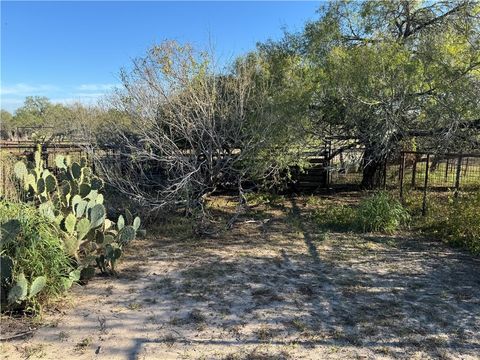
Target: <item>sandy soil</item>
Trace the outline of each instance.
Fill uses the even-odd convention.
[[[203,239],[194,239],[179,226],[172,223],[157,226],[163,231],[151,230],[148,239],[139,240],[131,247],[120,268],[120,275],[116,279],[98,277],[86,286],[75,288],[60,309],[46,313],[32,336],[1,343],[2,359],[42,358],[47,359],[387,359],[392,358],[425,359],[480,359],[480,259],[411,234],[386,235],[321,232],[309,219],[309,205],[294,202],[259,209],[241,217],[231,232]],[[2,319],[3,334],[14,320]]]

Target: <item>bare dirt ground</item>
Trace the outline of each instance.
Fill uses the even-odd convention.
[[[480,259],[408,233],[391,236],[368,234],[320,232],[308,215],[312,209],[303,198],[277,205],[261,206],[241,217],[231,231],[203,239],[193,239],[182,222],[161,224],[145,240],[139,240],[131,247],[120,268],[120,275],[116,279],[98,277],[86,286],[74,288],[62,309],[46,313],[32,336],[1,343],[2,359],[36,358],[55,359],[392,359],[480,359]],[[223,212],[233,211],[234,204],[224,203]],[[3,319],[4,331],[13,321]]]

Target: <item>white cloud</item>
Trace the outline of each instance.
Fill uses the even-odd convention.
[[[2,86],[0,89],[0,93],[3,97],[3,95],[26,95],[39,94],[58,90],[59,88],[53,85],[47,84],[34,85],[23,83],[18,83],[11,86]]]
[[[105,91],[110,90],[116,86],[118,85],[109,83],[105,84],[98,83],[96,84],[82,84],[75,88],[78,90],[83,91]]]

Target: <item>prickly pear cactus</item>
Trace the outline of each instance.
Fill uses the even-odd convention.
[[[77,260],[82,277],[92,277],[92,262],[96,263],[98,268],[103,272],[114,272],[116,262],[121,256],[123,247],[132,242],[140,231],[140,219],[133,216],[129,210],[125,209],[125,216],[120,216],[116,224],[107,218],[103,195],[99,192],[104,188],[104,181],[93,174],[92,170],[88,165],[87,159],[83,157],[79,162],[73,162],[69,156],[57,155],[55,159],[56,175],[45,168],[40,146],[35,153],[33,164],[20,161],[15,164],[14,173],[22,184],[30,200],[38,206],[40,212],[55,222],[69,236],[64,242],[66,252]],[[35,289],[39,288],[36,283]]]

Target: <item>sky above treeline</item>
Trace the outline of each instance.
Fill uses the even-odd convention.
[[[144,55],[146,50],[152,45],[168,39],[191,43],[200,49],[212,45],[220,62],[226,64],[235,57],[254,49],[257,42],[281,38],[284,28],[290,31],[300,31],[306,21],[317,18],[316,10],[322,5],[320,1],[215,2],[107,1],[26,2],[1,0],[1,108],[13,112],[22,105],[26,96],[46,96],[54,102],[68,103],[75,102],[93,103],[118,83],[119,70],[130,65],[133,58]]]

